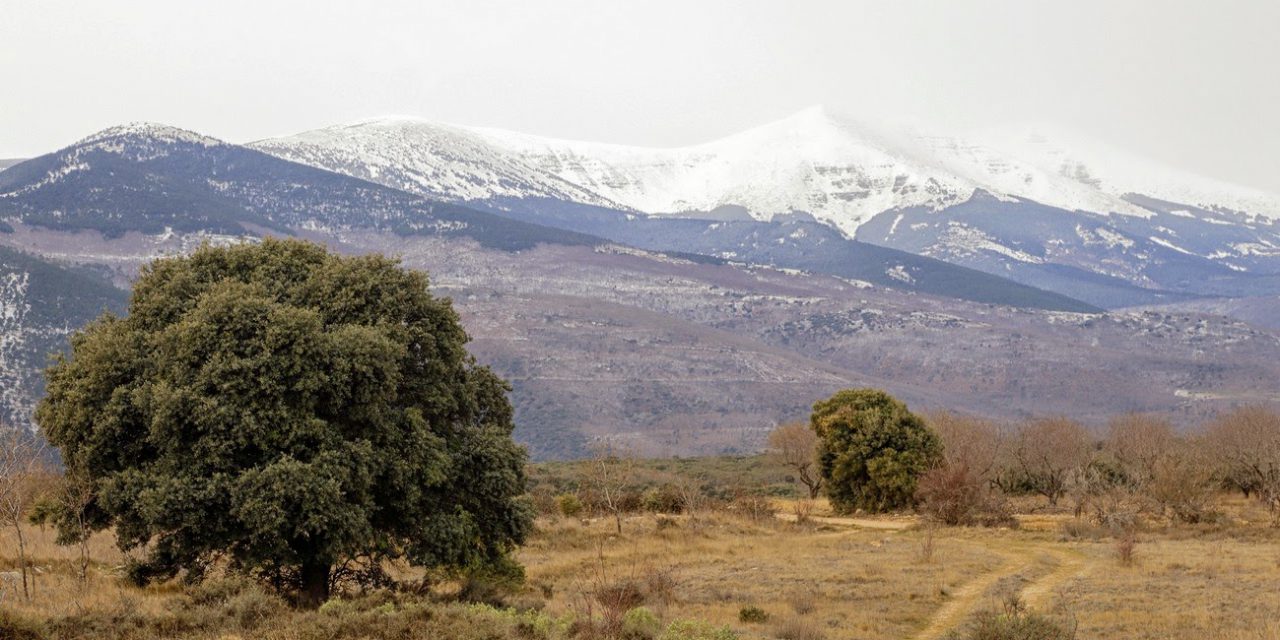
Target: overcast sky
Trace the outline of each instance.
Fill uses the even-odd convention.
[[[36,156],[112,124],[140,120],[160,121],[239,142],[377,115],[400,114],[570,138],[662,146],[700,142],[778,118],[815,103],[844,115],[912,119],[953,131],[1029,120],[1061,123],[1162,161],[1239,183],[1280,192],[1280,1],[1080,0],[813,2],[563,0],[510,2],[394,0],[362,2],[223,0],[217,2],[0,0],[0,158]]]

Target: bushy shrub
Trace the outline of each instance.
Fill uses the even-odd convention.
[[[964,465],[943,465],[930,470],[920,478],[917,493],[919,511],[928,518],[949,526],[972,525],[977,521],[987,490],[982,481]]]
[[[0,608],[0,638],[16,640],[43,640],[44,634],[41,625],[34,621],[21,617],[14,613]]]
[[[764,610],[757,606],[751,605],[747,605],[740,609],[738,618],[740,622],[747,623],[761,623],[766,622],[769,618],[769,614]]]
[[[1075,517],[1074,519],[1063,521],[1060,527],[1064,538],[1069,539],[1086,539],[1095,541],[1100,540],[1107,535],[1107,530],[1089,521]]]
[[[536,513],[545,516],[559,515],[562,513],[556,496],[549,487],[543,486],[539,486],[529,491],[530,501]]]
[[[464,602],[481,603],[496,606],[503,606],[507,596],[514,592],[523,584],[525,577],[524,569],[513,560],[504,557],[495,561],[476,565],[467,569],[464,573],[458,598]]]
[[[815,590],[811,588],[805,588],[796,591],[790,594],[787,600],[794,612],[800,615],[807,615],[816,609],[817,601],[817,594]]]
[[[962,630],[948,635],[948,640],[1073,640],[1076,636],[1076,626],[1073,621],[1060,621],[1040,614],[1016,612],[981,612]]]
[[[824,630],[814,621],[798,617],[792,617],[780,623],[774,630],[773,635],[781,640],[824,640],[826,636]]]
[[[560,513],[565,517],[574,518],[578,517],[582,514],[584,507],[582,500],[576,494],[561,494],[555,499]]]
[[[820,439],[819,452],[820,468],[832,506],[843,513],[860,509],[873,512],[881,512],[910,506],[914,501],[918,477],[935,464],[942,452],[940,441],[918,416],[908,411],[906,405],[881,391],[870,389],[842,390],[829,399],[815,403],[810,422]]]
[[[733,630],[726,626],[715,626],[703,621],[687,620],[677,620],[669,625],[660,638],[660,640],[738,640],[738,636]]]
[[[678,488],[668,483],[657,487],[652,487],[644,491],[640,498],[644,510],[655,513],[670,514],[677,514],[682,512],[684,508],[684,499]]]
[[[626,612],[622,619],[621,630],[621,635],[624,640],[654,640],[662,631],[662,625],[657,615],[647,608],[643,607],[636,607]]]
[[[754,522],[769,521],[775,517],[777,511],[772,501],[762,496],[753,494],[745,494],[737,497],[733,503],[734,510],[738,513]]]

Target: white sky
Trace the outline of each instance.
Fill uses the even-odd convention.
[[[513,2],[392,0],[350,2],[255,0],[245,2],[0,0],[0,158],[43,154],[109,125],[138,120],[161,121],[238,142],[393,112],[561,137],[662,146],[699,142],[769,121],[816,103],[843,114],[920,120],[951,131],[1028,120],[1061,123],[1154,158],[1216,177],[1280,192],[1280,0],[1208,0],[812,1],[763,2],[578,0]]]

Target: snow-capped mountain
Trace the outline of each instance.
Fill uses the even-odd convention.
[[[914,206],[940,208],[965,201],[978,185],[912,152],[895,134],[831,117],[821,108],[811,108],[785,119],[715,141],[690,147],[657,149],[562,141],[490,129],[479,131],[548,172],[637,210],[652,214],[707,212],[728,206],[742,207],[756,220],[770,220],[778,215],[804,211],[852,236],[858,225],[886,209]]]
[[[853,212],[862,201],[823,199],[803,185],[846,190],[860,179],[879,202],[855,231],[887,244],[912,244],[911,252],[862,242],[810,214],[765,213],[726,199],[711,212],[645,216],[619,181],[608,196],[563,178],[553,162],[495,134],[462,132],[426,149],[413,164],[375,135],[368,149],[347,155],[352,173],[378,152],[376,171],[353,177],[164,125],[118,126],[0,173],[0,423],[28,424],[47,353],[65,349],[68,334],[106,309],[120,310],[136,270],[156,257],[272,233],[308,237],[349,253],[388,253],[430,273],[432,285],[451,297],[474,337],[473,354],[511,381],[520,438],[542,457],[584,455],[594,437],[618,437],[678,454],[741,450],[746,426],[772,424],[804,413],[812,399],[852,385],[882,387],[914,404],[996,412],[1004,418],[1051,410],[1093,420],[1122,410],[1150,410],[1185,419],[1231,403],[1273,400],[1280,351],[1278,334],[1226,319],[1176,311],[1176,305],[1209,302],[1137,287],[1131,281],[1194,281],[1202,285],[1266,288],[1264,252],[1221,259],[1251,271],[1239,272],[1203,257],[1209,243],[1240,242],[1265,228],[1241,215],[1130,197],[1143,215],[1107,215],[1063,209],[984,189],[981,172],[962,173],[941,153],[923,153],[921,139],[877,137],[849,124],[813,122],[812,112],[796,122],[752,133],[711,152],[688,153],[686,162],[718,153],[725,172],[793,176],[810,209]],[[1010,280],[1043,280],[1055,287],[1165,304],[1158,312],[1101,314],[1094,304]],[[759,159],[744,149],[776,147],[776,158]],[[810,138],[813,127],[840,138],[838,144]],[[998,276],[919,254],[980,266]],[[857,152],[870,168],[839,157]],[[804,155],[828,158],[804,167]]]
[[[652,148],[563,140],[496,129],[458,126],[402,117],[368,120],[250,144],[269,153],[416,192],[467,202],[506,197],[552,197],[588,204],[626,208],[650,214],[706,212],[725,206],[739,206],[759,221],[794,212],[805,212],[852,235],[861,223],[884,211],[922,206],[937,210],[963,202],[980,190],[1004,199],[1021,199],[1068,210],[1148,216],[1151,212],[1125,199],[1131,193],[1202,208],[1280,217],[1280,196],[1201,177],[1155,164],[1072,132],[1045,126],[1011,127],[962,136],[938,135],[913,126],[873,125],[832,116],[823,107],[812,107],[784,119],[705,144],[675,148]]]
[[[1280,196],[1171,169],[1054,127],[1012,127],[960,136],[936,134],[915,126],[869,124],[836,117],[818,106],[766,125],[700,145],[662,149],[562,140],[494,129],[448,125],[403,118],[372,120],[249,145],[282,157],[434,197],[507,213],[527,220],[652,246],[625,224],[646,217],[646,229],[665,238],[662,248],[707,251],[719,256],[750,260],[761,248],[734,243],[715,249],[718,228],[706,227],[697,241],[665,231],[652,221],[677,217],[784,224],[801,213],[857,239],[943,259],[1107,306],[1151,303],[1181,296],[1266,294],[1280,287],[1280,213]],[[770,232],[779,242],[804,245],[805,239]],[[601,208],[626,214],[601,223]]]
[[[1003,158],[1012,159],[1047,174],[1054,174],[1113,198],[1124,199],[1136,195],[1213,211],[1251,214],[1271,219],[1280,218],[1280,195],[1203,176],[1151,161],[1077,131],[1043,123],[1008,126],[976,132],[970,138]],[[1019,186],[1018,180],[1025,179],[1028,172],[1019,173],[1003,170],[998,157],[995,163],[987,165],[994,182],[997,177],[1012,181],[998,186],[1023,197],[1054,206],[1070,208],[1071,201],[1057,201],[1053,195],[1031,190],[1032,185]],[[1075,206],[1076,210],[1097,210],[1087,206]]]
[[[251,146],[283,158],[376,182],[399,189],[435,198],[457,201],[480,201],[501,198],[549,198],[609,207],[620,206],[595,193],[547,172],[495,143],[490,137],[464,127],[434,123],[410,117],[390,117],[319,129],[283,139],[261,141]]]

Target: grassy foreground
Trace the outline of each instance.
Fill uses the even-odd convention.
[[[646,514],[626,516],[620,536],[611,518],[541,517],[537,534],[519,554],[528,578],[519,593],[489,596],[469,584],[468,595],[491,605],[461,601],[456,583],[417,595],[376,592],[336,600],[315,611],[298,611],[254,585],[228,577],[195,588],[170,583],[137,590],[118,577],[124,558],[107,535],[95,536],[89,547],[90,564],[84,584],[79,579],[79,548],[54,545],[52,533],[31,528],[29,548],[39,570],[29,602],[10,578],[17,559],[11,531],[0,534],[0,571],[6,572],[0,604],[0,638],[394,638],[521,639],[589,637],[656,638],[783,638],[787,640],[941,638],[953,632],[976,638],[974,616],[985,611],[1036,610],[1072,628],[1079,638],[1280,639],[1280,535],[1254,503],[1224,497],[1230,521],[1212,525],[1144,528],[1126,561],[1116,540],[1091,526],[1029,500],[1019,502],[1019,529],[937,528],[921,524],[915,517],[840,518],[819,501],[805,523],[793,523],[795,500],[776,499],[777,514],[754,518],[730,509],[672,516]]]

